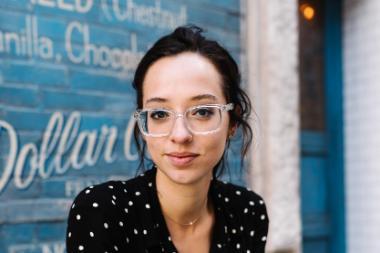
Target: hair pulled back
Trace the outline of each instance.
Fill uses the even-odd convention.
[[[234,104],[234,110],[229,111],[230,121],[230,127],[235,126],[241,128],[242,138],[240,150],[241,162],[243,165],[243,160],[248,151],[250,145],[252,141],[252,130],[248,122],[251,111],[251,103],[249,98],[245,92],[241,89],[241,78],[238,66],[226,49],[213,40],[208,39],[203,36],[203,30],[196,26],[182,26],[177,28],[171,33],[159,39],[147,52],[143,57],[137,67],[132,84],[136,92],[136,98],[137,108],[142,108],[143,104],[143,85],[145,76],[150,66],[159,59],[164,57],[177,55],[184,52],[192,52],[200,54],[209,60],[216,68],[222,79],[222,90],[227,102]],[[139,170],[145,170],[144,162],[145,160],[146,145],[137,126],[134,127],[134,137],[139,155]],[[213,176],[217,179],[227,168],[227,158],[230,141],[228,138],[226,148],[222,157],[213,170]]]

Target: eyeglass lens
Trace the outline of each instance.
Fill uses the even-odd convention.
[[[189,129],[194,132],[199,133],[207,132],[215,130],[220,126],[222,114],[220,107],[210,106],[204,106],[202,107],[197,107],[186,111],[184,115],[186,124]],[[177,115],[176,113],[168,110],[160,109],[149,109],[151,110],[142,111],[139,118],[143,131],[148,134],[157,135],[166,135],[170,133],[176,121]]]

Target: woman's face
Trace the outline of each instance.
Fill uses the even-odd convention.
[[[222,82],[221,77],[217,70],[208,59],[196,53],[190,52],[186,52],[177,55],[161,58],[151,65],[146,73],[143,85],[143,108],[163,108],[172,110],[179,113],[185,112],[188,108],[196,105],[213,104],[226,104],[226,100],[222,91]],[[167,178],[176,183],[181,184],[190,184],[198,182],[202,180],[210,180],[212,176],[212,172],[213,168],[221,158],[223,154],[229,129],[229,117],[227,112],[223,112],[222,122],[219,131],[206,135],[200,135],[192,134],[186,126],[182,117],[177,118],[169,135],[165,137],[156,137],[144,136],[149,152],[160,173],[163,173]]]

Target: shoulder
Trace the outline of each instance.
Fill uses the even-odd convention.
[[[268,222],[268,219],[266,205],[263,198],[258,194],[250,189],[230,183],[223,182],[216,180],[213,181],[216,197],[219,202],[224,204],[232,213],[241,214],[240,217],[250,217],[262,222]]]
[[[112,200],[117,196],[114,196],[115,192],[114,189],[117,188],[120,183],[116,181],[110,181],[101,184],[89,186],[83,189],[75,198],[71,207],[72,210],[78,209],[85,210],[95,210],[99,211],[104,210],[108,210],[113,207]]]
[[[238,205],[247,205],[247,204],[252,206],[256,205],[260,206],[261,205],[265,206],[265,204],[263,198],[259,195],[250,189],[230,183],[218,181],[219,180],[214,180],[213,182],[215,190],[215,193],[218,194],[218,197],[224,197],[224,201],[227,202],[231,201]]]
[[[141,194],[145,193],[149,187],[152,187],[152,181],[151,177],[152,172],[147,172],[148,175],[140,174],[139,176],[123,181],[108,181],[97,185],[93,185],[85,188],[76,196],[72,205],[72,208],[78,207],[87,208],[94,207],[100,210],[107,210],[107,212],[111,211],[118,208],[128,206],[129,202]]]
[[[117,206],[119,200],[125,200],[129,198],[137,191],[142,188],[144,179],[140,176],[124,181],[109,181],[96,185],[89,186],[83,189],[75,198],[73,203],[73,207],[78,206],[94,206],[102,208],[108,208],[113,206]]]

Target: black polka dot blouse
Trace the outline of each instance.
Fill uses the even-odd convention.
[[[156,190],[155,181],[156,169],[154,168],[139,176],[127,181],[112,181],[95,186],[91,186],[83,190],[76,198],[69,213],[66,240],[67,253],[108,253],[125,252],[138,253],[142,252],[151,253],[159,252],[171,253],[178,252],[172,241],[161,210]],[[227,252],[264,253],[269,222],[264,202],[257,194],[244,188],[228,183],[224,183],[213,179],[210,185],[209,196],[214,206],[215,216],[210,253]]]

